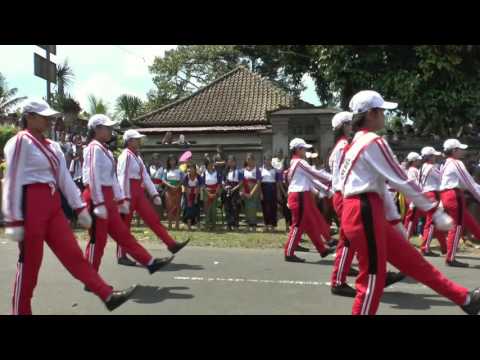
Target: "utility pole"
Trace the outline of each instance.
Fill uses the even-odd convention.
[[[47,80],[47,102],[50,106],[51,104],[51,92],[50,81],[50,77],[48,77]],[[46,46],[46,59],[49,64],[50,62],[50,46]]]

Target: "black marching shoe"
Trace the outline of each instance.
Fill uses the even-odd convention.
[[[154,261],[151,265],[147,266],[149,273],[152,274],[156,272],[168,264],[173,260],[174,256],[169,256],[171,257],[158,258],[154,259]]]
[[[349,272],[348,272],[347,276],[354,277],[355,277],[359,275],[359,271],[358,270],[354,268],[350,268]]]
[[[356,295],[356,290],[348,285],[348,284],[345,283],[338,286],[332,286],[331,289],[331,293],[334,295],[342,296],[347,297],[355,297]]]
[[[285,256],[285,261],[290,262],[294,262],[301,263],[305,262],[305,259],[297,257],[296,255],[293,255],[289,256]]]
[[[296,251],[304,252],[308,252],[311,250],[308,248],[304,247],[300,245],[299,244],[295,250]]]
[[[334,238],[330,239],[331,240],[327,241],[327,245],[331,247],[336,247],[338,243],[338,240],[336,239],[332,239]]]
[[[84,291],[88,292],[92,292],[85,284],[84,289]]]
[[[479,313],[480,309],[480,288],[476,288],[478,289],[475,289],[469,293],[470,301],[468,305],[465,305],[461,306],[462,310],[468,314],[471,315],[476,315]]]
[[[448,261],[447,260],[446,265],[451,267],[468,268],[469,266],[469,264],[457,261],[458,260],[454,260],[452,261]]]
[[[320,254],[321,258],[323,258],[335,252],[337,250],[333,247],[329,247],[331,248],[327,248],[324,252]]]
[[[128,300],[132,296],[135,291],[138,285],[134,285],[127,289],[119,291],[115,291],[111,294],[110,298],[104,303],[109,311],[112,311],[120,306]]]
[[[181,243],[177,243],[173,246],[167,249],[169,249],[169,250],[172,254],[176,254],[178,252],[185,246],[189,243],[191,239],[189,239],[184,242]]]
[[[436,253],[435,253],[432,251],[423,251],[421,252],[424,257],[439,257],[440,255]]]
[[[395,272],[388,271],[386,275],[385,287],[387,287],[404,279],[406,276],[400,272],[397,273]]]
[[[136,266],[136,262],[131,260],[126,256],[124,256],[120,258],[119,257],[117,261],[119,265],[130,266]]]

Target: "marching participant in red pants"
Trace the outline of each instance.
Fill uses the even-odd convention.
[[[108,234],[129,254],[137,261],[148,268],[148,271],[152,274],[170,262],[174,257],[155,259],[138,243],[122,220],[119,211],[123,214],[129,214],[129,203],[124,201],[125,199],[117,178],[115,161],[111,152],[106,146],[112,135],[112,128],[116,123],[103,114],[96,114],[90,118],[88,124],[89,132],[88,136],[91,140],[84,152],[83,181],[85,185],[83,196],[92,214],[93,224],[90,233],[90,239],[86,251],[86,257],[93,267],[98,271],[103,254]]]
[[[420,170],[422,157],[418,153],[414,152],[410,152],[407,156],[407,175],[408,179],[413,181],[420,186]],[[408,238],[409,239],[415,231],[418,223],[419,218],[424,215],[420,210],[416,208],[414,203],[409,200],[408,199],[409,205],[404,221],[404,224],[407,230]]]
[[[44,100],[29,100],[23,108],[22,125],[24,129],[8,141],[4,149],[7,165],[3,186],[2,210],[6,221],[6,236],[19,243],[20,254],[17,266],[17,272],[13,291],[12,308],[13,315],[32,315],[31,302],[36,285],[43,255],[43,246],[45,241],[53,252],[72,275],[87,286],[99,297],[103,300],[110,311],[124,303],[133,294],[135,286],[123,291],[116,291],[103,280],[85,259],[61,208],[60,191],[62,192],[70,205],[78,213],[78,223],[85,228],[90,228],[92,220],[81,198],[79,190],[73,181],[66,167],[66,163],[62,150],[58,144],[47,139],[42,134],[50,128],[49,118],[60,114],[50,108]]]
[[[348,112],[340,112],[335,115],[332,120],[332,126],[334,134],[335,145],[329,158],[329,165],[332,175],[333,205],[339,221],[341,221],[342,213],[342,202],[343,198],[341,192],[342,188],[339,175],[339,168],[344,150],[348,145],[350,140],[352,113]],[[336,295],[355,296],[355,289],[351,288],[346,282],[347,274],[351,273],[351,276],[357,276],[358,272],[354,269],[350,269],[354,254],[350,249],[350,243],[345,237],[342,227],[340,222],[339,241],[336,250],[336,255],[331,280],[331,292]]]
[[[123,134],[124,146],[125,148],[118,159],[117,172],[120,187],[129,206],[129,213],[122,218],[129,229],[135,210],[139,214],[142,219],[152,230],[167,246],[170,252],[174,254],[181,250],[189,241],[178,243],[174,240],[163,226],[156,212],[145,195],[145,188],[156,206],[161,206],[161,200],[159,194],[146,170],[143,160],[139,154],[140,140],[145,136],[134,130],[128,130]],[[120,265],[135,266],[136,263],[128,258],[126,252],[121,246],[117,245],[117,260]]]
[[[292,226],[291,226],[288,239],[285,245],[285,260],[292,262],[302,262],[306,261],[293,254],[301,239],[302,234],[305,230],[322,258],[333,252],[334,248],[326,247],[323,242],[330,238],[330,229],[316,206],[312,192],[319,189],[315,181],[319,183],[325,180],[321,173],[310,166],[305,160],[306,149],[313,147],[305,142],[303,139],[295,138],[290,143],[290,148],[293,153],[289,170],[287,175],[289,184],[288,191],[288,206],[292,214]]]
[[[422,166],[420,173],[420,185],[424,194],[433,201],[440,201],[440,195],[439,191],[441,182],[441,176],[439,168],[436,164],[435,157],[441,155],[441,153],[436,151],[433,147],[424,147],[421,151],[422,158],[425,162]],[[426,220],[423,233],[421,247],[420,246],[421,251],[424,256],[431,256],[435,257],[440,256],[430,250],[430,245],[433,237],[435,236],[440,243],[442,254],[446,254],[447,250],[446,239],[446,233],[435,229],[431,213],[426,214]]]
[[[480,202],[480,186],[474,180],[465,167],[464,163],[460,160],[464,155],[464,151],[468,146],[460,143],[457,139],[447,139],[444,144],[444,153],[448,157],[442,169],[442,175],[440,189],[440,194],[441,200],[446,211],[453,219],[454,225],[448,233],[447,242],[447,249],[446,264],[453,267],[467,267],[470,265],[455,260],[455,255],[465,226],[477,239],[480,239],[480,226],[467,209],[465,205],[464,190],[469,191],[476,200]]]
[[[350,106],[353,113],[352,126],[356,133],[351,145],[345,153],[340,172],[344,195],[342,217],[343,230],[358,258],[360,274],[356,281],[357,292],[351,313],[370,315],[376,314],[385,283],[386,265],[388,261],[403,273],[428,286],[438,293],[446,297],[458,305],[468,314],[477,314],[480,310],[480,288],[472,292],[448,279],[427,261],[387,220],[385,212],[385,188],[387,179],[391,186],[405,193],[421,210],[433,212],[433,221],[440,230],[445,230],[452,226],[452,220],[437,204],[423,195],[420,188],[413,180],[409,180],[385,140],[373,132],[384,128],[384,109],[394,109],[398,104],[386,102],[376,91],[361,91],[352,98]]]

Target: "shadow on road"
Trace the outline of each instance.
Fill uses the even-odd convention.
[[[201,265],[194,265],[186,264],[174,263],[172,262],[164,267],[159,271],[171,271],[190,270],[204,270],[204,267]]]
[[[321,259],[317,261],[305,261],[305,264],[310,264],[327,265],[332,265],[334,264],[334,260],[325,259]]]
[[[148,286],[138,285],[137,289],[131,299],[137,303],[144,304],[149,304],[158,303],[163,301],[167,299],[191,299],[195,296],[191,294],[186,294],[170,292],[176,290],[188,290],[188,287],[165,287],[161,288],[156,286]]]
[[[478,262],[480,259],[480,257],[470,256],[456,255],[456,258],[461,259],[477,260]]]
[[[438,295],[433,294],[431,295],[406,293],[394,291],[384,293],[381,299],[381,303],[392,304],[391,309],[403,309],[422,310],[429,309],[433,306],[456,306],[453,303],[445,299]],[[433,298],[438,298],[439,300]]]

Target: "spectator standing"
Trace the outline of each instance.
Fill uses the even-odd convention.
[[[184,177],[183,185],[185,189],[184,194],[184,203],[185,205],[183,215],[183,221],[187,224],[189,232],[192,225],[196,225],[199,221],[200,213],[199,198],[202,185],[203,187],[203,182],[202,178],[198,175],[195,164],[189,162],[188,167],[188,174]]]
[[[241,195],[244,200],[244,208],[249,231],[256,231],[257,223],[257,213],[260,208],[260,194],[261,174],[259,169],[257,168],[255,158],[252,153],[248,153],[246,158],[245,165],[243,172],[243,187]]]
[[[166,166],[166,171],[163,176],[163,182],[166,186],[165,201],[166,208],[168,221],[168,227],[170,231],[172,227],[172,222],[175,222],[175,226],[177,231],[179,228],[179,223],[181,208],[181,186],[183,179],[182,174],[178,167],[178,162],[177,158],[169,154]]]
[[[266,154],[264,157],[264,165],[261,170],[261,179],[262,201],[261,201],[266,233],[269,231],[274,232],[277,225],[277,210],[278,192],[279,190],[277,184],[281,183],[282,180],[281,176],[281,172],[272,167],[272,158],[270,154]]]
[[[237,231],[239,227],[239,215],[241,207],[241,200],[239,194],[239,190],[243,180],[243,174],[241,170],[237,168],[236,160],[234,156],[230,155],[227,161],[226,174],[223,183],[224,191],[222,194],[222,201],[224,206],[227,224],[227,228],[230,232],[234,227]]]
[[[204,202],[205,222],[205,226],[207,230],[215,230],[217,218],[218,200],[219,195],[220,195],[222,179],[221,175],[215,170],[215,166],[213,161],[208,157],[205,161],[206,170],[203,177],[204,191]]]

